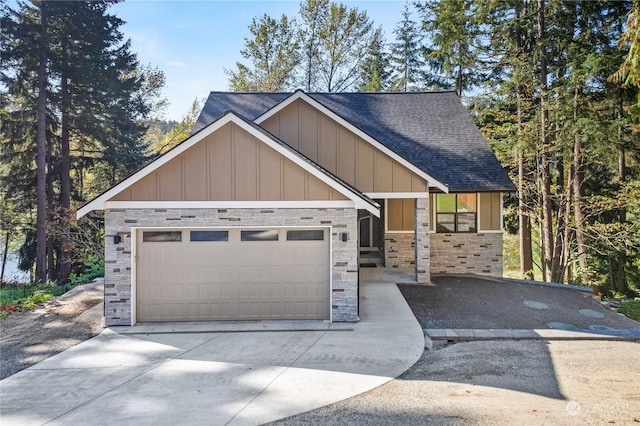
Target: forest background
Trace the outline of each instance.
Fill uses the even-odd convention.
[[[404,13],[391,34],[385,34],[363,10],[327,0],[303,0],[296,16],[256,16],[249,24],[250,34],[241,53],[243,60],[226,68],[230,90],[245,91],[392,91],[455,90],[518,187],[518,192],[505,195],[505,264],[509,275],[590,286],[607,295],[632,294],[640,288],[640,1],[481,0],[450,0],[397,3]],[[122,31],[123,21],[108,11],[117,1],[31,1],[18,1],[16,8],[1,3],[0,48],[0,207],[2,280],[8,253],[18,252],[20,268],[30,272],[32,281],[66,283],[103,257],[103,220],[98,213],[75,221],[76,208],[188,137],[202,103],[197,98],[181,122],[169,122],[156,118],[167,101],[160,95],[165,82],[161,69],[141,65]]]

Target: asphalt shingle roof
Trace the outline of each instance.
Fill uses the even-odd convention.
[[[410,92],[406,93],[308,93],[307,95],[447,186],[451,192],[515,190],[513,184],[455,93],[451,92]],[[192,132],[200,130],[223,115],[227,110],[232,110],[243,116],[253,120],[289,97],[292,93],[233,93],[211,92]]]

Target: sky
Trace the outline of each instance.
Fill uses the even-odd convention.
[[[165,74],[166,84],[163,95],[170,102],[162,119],[180,121],[196,98],[206,98],[210,91],[228,91],[228,76],[224,73],[224,69],[235,69],[236,62],[246,62],[240,54],[246,38],[251,37],[248,28],[253,17],[261,17],[264,13],[276,18],[285,13],[289,18],[297,16],[299,0],[275,1],[270,0],[254,1],[235,1],[209,0],[189,1],[167,0],[127,0],[110,8],[109,12],[114,14],[126,22],[121,28],[126,38],[131,39],[131,50],[136,53],[141,64],[160,69]],[[405,0],[353,1],[339,1],[351,8],[356,7],[367,12],[375,27],[382,26],[387,41],[392,41],[394,28],[400,20]]]

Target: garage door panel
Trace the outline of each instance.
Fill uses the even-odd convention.
[[[279,241],[240,241],[240,230],[230,229],[228,241],[204,242],[190,242],[188,230],[182,231],[182,242],[143,242],[142,236],[138,237],[137,292],[137,321],[164,321],[268,319],[329,319],[329,243],[324,230],[325,240],[317,241],[286,241],[286,230],[279,230]]]

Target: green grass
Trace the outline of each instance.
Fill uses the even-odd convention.
[[[624,303],[620,305],[618,312],[621,313],[634,320],[640,322],[640,300],[629,301]]]
[[[505,232],[503,235],[503,260],[504,270],[503,275],[508,278],[521,279],[523,278],[520,271],[520,244],[518,235],[512,235]],[[542,280],[542,275],[540,269],[535,265],[539,264],[539,256],[534,250],[534,280]]]

